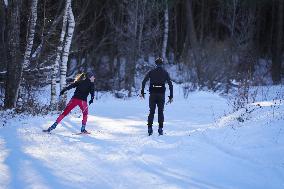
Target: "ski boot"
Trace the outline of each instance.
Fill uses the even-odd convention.
[[[51,131],[51,130],[55,129],[58,124],[56,121],[54,124],[47,129],[44,129],[43,132],[47,132],[50,133]]]
[[[86,125],[82,125],[81,129],[81,133],[84,134],[91,134],[85,129]]]
[[[158,131],[159,135],[163,135],[163,128],[161,127],[159,127]]]
[[[153,131],[152,126],[148,126],[148,134],[150,137],[153,133]]]

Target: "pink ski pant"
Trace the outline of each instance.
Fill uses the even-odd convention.
[[[58,123],[60,123],[63,118],[67,115],[69,114],[69,112],[77,106],[79,106],[83,114],[83,116],[82,125],[86,125],[88,114],[88,107],[87,102],[80,99],[72,98],[69,102],[61,115],[60,114],[56,121]]]

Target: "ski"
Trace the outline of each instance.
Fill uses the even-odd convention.
[[[48,134],[51,134],[50,130],[49,132],[48,129],[44,129],[44,130],[41,131]]]
[[[86,135],[91,134],[91,133],[87,131],[85,132],[74,133],[71,135]]]

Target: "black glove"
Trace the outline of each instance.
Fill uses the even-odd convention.
[[[145,98],[145,94],[143,90],[141,90],[141,92],[140,97]]]
[[[173,96],[169,96],[169,98],[168,103],[172,103],[173,101]]]
[[[64,94],[65,90],[64,89],[60,92],[60,96],[62,96]]]
[[[89,101],[89,105],[93,103],[93,98]]]

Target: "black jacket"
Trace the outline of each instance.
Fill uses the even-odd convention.
[[[90,79],[86,78],[88,79],[78,81],[78,82],[73,83],[63,89],[62,92],[64,92],[71,89],[76,87],[76,89],[72,98],[75,98],[80,99],[84,101],[87,101],[87,97],[90,93],[91,95],[91,99],[94,99],[94,83],[90,81]]]
[[[170,96],[172,99],[173,95],[173,86],[170,77],[168,73],[165,69],[160,66],[157,67],[149,72],[147,74],[144,79],[142,83],[142,88],[141,93],[144,93],[144,90],[146,82],[150,79],[150,83],[149,90],[150,94],[153,93],[165,93],[166,90],[165,85],[166,81],[168,83],[170,91]]]

